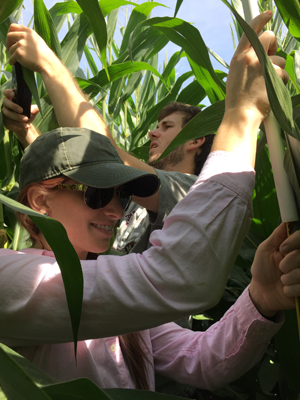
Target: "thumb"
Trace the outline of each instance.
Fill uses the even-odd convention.
[[[263,243],[263,246],[265,246],[265,249],[278,249],[283,242],[287,239],[287,236],[286,223],[281,223],[272,233]]]
[[[36,116],[39,112],[39,109],[37,105],[32,105],[31,108],[31,114]]]
[[[39,112],[39,109],[37,105],[32,105],[31,108],[31,112],[30,119],[26,122],[28,123],[32,123],[35,119]]]

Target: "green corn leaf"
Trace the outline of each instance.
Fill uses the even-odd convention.
[[[52,103],[48,94],[47,94],[42,98],[41,97],[40,101],[42,113],[42,116],[40,112],[37,116],[34,122],[35,127],[42,133],[46,133],[47,132],[55,129],[59,126],[56,117]]]
[[[65,287],[66,295],[72,326],[74,342],[75,357],[76,357],[77,341],[82,307],[83,291],[83,278],[81,266],[78,256],[75,250],[69,240],[65,229],[62,224],[58,221],[40,214],[8,197],[0,194],[0,202],[2,203],[11,209],[28,215],[43,234],[46,240],[53,251],[61,271],[63,282]]]
[[[40,389],[26,373],[5,350],[5,346],[0,343],[0,385],[2,389],[6,395],[8,399],[13,400],[52,400],[42,389]]]
[[[58,383],[43,387],[43,391],[53,400],[64,400],[68,399],[89,400],[113,400],[113,398],[108,395],[91,381],[86,378],[78,379],[66,382]]]
[[[38,367],[16,352],[9,347],[5,346],[4,344],[0,344],[0,348],[11,358],[13,359],[16,364],[18,364],[20,368],[22,368],[25,373],[32,379],[35,384],[42,385],[48,385],[52,384],[57,383],[57,381],[38,368]]]
[[[175,18],[183,2],[183,0],[177,0],[176,6],[175,9],[174,16]]]
[[[220,125],[222,121],[224,115],[225,109],[225,101],[221,101],[213,104],[202,111],[193,118],[188,123],[179,133],[162,154],[158,160],[162,159],[164,157],[174,150],[175,148],[189,140],[200,138],[208,134],[212,134],[216,132]]]
[[[163,72],[162,75],[165,79],[170,75],[172,70],[173,70],[180,60],[181,58],[186,56],[185,52],[179,51],[175,53],[174,53],[170,59]],[[151,108],[155,103],[156,97],[158,90],[161,85],[161,81],[159,81],[156,87],[153,91],[152,95],[145,104],[145,109],[147,110]],[[161,100],[160,97],[159,100]]]
[[[287,149],[285,154],[284,163],[284,167],[293,188],[297,207],[298,213],[300,212],[300,192],[299,179],[300,167],[299,163],[300,149],[300,142],[294,138],[289,135],[286,135]]]
[[[153,29],[149,28],[139,34],[139,36],[134,39],[131,45],[131,52],[130,57],[131,61],[138,61],[147,60],[150,58],[152,58],[167,44],[168,40],[163,34]],[[109,113],[112,114],[114,111],[119,97],[122,92],[122,81],[112,83],[110,91],[108,106]],[[129,50],[128,49],[112,64],[119,64],[129,60]]]
[[[78,14],[78,15],[82,13],[82,8],[74,1],[68,1],[66,2],[60,2],[55,4],[52,8],[52,12],[56,15],[61,15],[71,13]],[[137,5],[130,1],[120,0],[100,0],[99,3],[103,16],[105,17],[112,11],[122,6],[130,5],[130,6],[134,7]]]
[[[109,395],[112,400],[167,400],[184,400],[184,398],[178,396],[168,395],[160,393],[149,391],[134,390],[122,389],[105,389],[105,394]]]
[[[299,378],[300,364],[300,351],[298,331],[297,322],[295,314],[295,310],[289,310],[285,312],[285,321],[283,326],[275,336],[275,343],[277,352],[280,359],[280,365],[285,373],[288,383],[289,389],[294,391],[298,393],[300,392],[300,382]]]
[[[206,97],[206,93],[202,86],[195,80],[183,89],[177,98],[176,101],[192,105],[197,105]]]
[[[188,23],[180,19],[165,17],[161,18],[157,17],[145,21],[139,24],[134,33],[138,32],[141,27],[150,26],[164,33],[168,39],[182,48],[186,54],[189,62],[197,80],[205,90],[210,101],[213,103],[224,99],[226,90],[224,82],[220,81],[213,68],[210,60],[207,48],[198,30]]]
[[[77,2],[80,6],[90,22],[95,37],[100,51],[102,64],[106,72],[108,79],[110,79],[109,74],[107,67],[106,57],[107,35],[106,21],[97,0],[77,0]]]
[[[101,87],[103,87],[114,81],[134,72],[136,72],[144,70],[148,70],[161,79],[166,86],[166,83],[162,76],[158,72],[158,71],[149,64],[144,62],[135,62],[131,63],[129,61],[119,65],[112,65],[108,67],[110,77],[110,81],[108,81],[107,77],[104,70],[102,70],[94,77],[87,82],[93,85],[95,84]],[[96,94],[93,86],[91,91],[85,90],[87,94],[91,95],[93,98]],[[78,79],[78,82],[82,82],[82,79]]]
[[[123,89],[125,82],[125,78],[118,80],[113,82],[110,88],[108,102],[108,111],[111,116],[116,108],[116,105],[119,99],[122,94]]]
[[[90,68],[94,76],[95,75],[98,73],[98,69],[94,60],[90,52],[88,47],[85,44],[84,51],[85,55],[88,62]]]
[[[214,51],[207,47],[208,50],[211,55],[222,65],[226,68],[229,69],[229,65],[217,54]]]
[[[66,67],[70,70],[74,76],[79,66],[80,61],[83,53],[87,38],[91,35],[93,31],[90,23],[87,18],[85,14],[80,14],[75,20],[70,29],[66,35],[61,43],[62,55],[62,60]]]
[[[255,167],[256,174],[255,187],[253,198],[253,211],[256,219],[256,223],[252,224],[252,229],[265,239],[271,234],[278,225],[278,222],[280,218],[280,213],[272,169],[267,149],[265,146],[261,151],[257,153]]]
[[[112,119],[115,119],[120,113],[121,109],[123,105],[128,99],[139,85],[143,77],[143,75],[141,72],[137,72],[130,75],[128,79],[127,83],[125,87],[123,87],[123,93],[121,97],[119,99],[116,107],[113,114]]]
[[[42,113],[38,91],[35,79],[34,72],[21,65],[22,69],[23,77],[30,90],[35,101],[38,106],[41,113]]]
[[[300,8],[299,1],[297,0],[275,0],[275,3],[279,12],[280,12],[281,16],[289,31],[299,42],[300,38]]]
[[[117,24],[118,18],[119,9],[118,8],[114,10],[113,10],[108,14],[107,21],[107,40],[110,45],[112,43]],[[111,65],[111,60],[110,63]],[[101,8],[102,9],[103,12],[103,9]],[[101,4],[100,6],[101,7]]]
[[[300,93],[300,89],[297,84],[296,75],[295,77],[294,61],[293,57],[295,54],[294,50],[290,55],[289,55],[284,52],[285,51],[279,50],[275,54],[285,59],[286,60],[286,64],[285,69],[289,75],[290,80],[294,86],[298,94]]]
[[[135,7],[131,14],[125,31],[120,49],[120,54],[121,54],[127,50],[128,48],[130,36],[131,34],[139,23],[143,21],[147,18],[154,7],[160,6],[167,7],[162,4],[154,2],[145,2]]]
[[[57,14],[56,6],[62,3],[57,3],[51,8],[49,10],[50,15],[56,28],[57,33],[59,33],[63,25],[67,18],[67,14]],[[75,4],[80,8],[77,4],[76,2]],[[65,2],[64,4],[66,4]]]
[[[129,42],[128,48],[115,60],[113,64],[118,64],[122,62],[131,60],[132,61],[138,61],[142,59],[142,57],[145,59],[151,58],[148,56],[156,54],[161,48],[161,44],[159,47],[156,42],[160,42],[161,37],[166,37],[155,29],[146,29],[139,33],[138,37],[130,38],[134,40]],[[166,44],[168,41],[166,39]],[[120,51],[117,52],[120,54]]]
[[[6,38],[9,27],[11,23],[12,23],[11,18],[7,18],[1,23],[0,24],[0,40],[5,47],[6,49]],[[9,54],[7,51],[7,55],[9,58]]]
[[[56,55],[61,59],[61,48],[54,23],[50,14],[45,5],[43,0],[34,0],[34,21],[35,29],[40,36],[44,39],[49,48],[51,48]]]
[[[235,10],[229,3],[227,0],[222,0],[230,9],[243,29],[247,37],[254,49],[262,67],[265,77],[267,92],[272,110],[279,124],[284,131],[300,140],[298,133],[294,126],[292,114],[292,105],[289,92],[277,74],[257,35],[253,30]]]
[[[1,23],[10,16],[17,7],[21,4],[23,0],[1,0],[0,9],[0,23]]]

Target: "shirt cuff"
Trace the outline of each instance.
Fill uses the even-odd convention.
[[[249,287],[247,287],[233,307],[237,308],[236,309],[237,317],[241,325],[241,326],[248,327],[246,330],[247,332],[246,337],[253,342],[257,340],[257,342],[269,340],[276,334],[283,324],[284,320],[284,311],[279,311],[277,315],[276,321],[274,322],[264,318],[259,312],[254,305],[250,297],[249,292]]]
[[[221,174],[229,172],[229,173],[250,172],[255,174],[255,170],[239,156],[233,153],[224,151],[215,151],[210,153],[206,161],[199,177],[199,180],[203,181],[215,175]]]

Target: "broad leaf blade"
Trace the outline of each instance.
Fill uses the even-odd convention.
[[[180,19],[165,17],[161,18],[157,17],[145,21],[138,26],[137,30],[144,26],[150,26],[163,32],[169,40],[181,47],[185,51],[190,64],[196,78],[200,84],[205,90],[211,103],[225,99],[225,92],[226,90],[224,82],[221,81],[216,74],[212,66],[209,56],[207,48],[198,30],[188,23]]]
[[[251,226],[254,231],[266,239],[274,230],[278,225],[280,218],[280,212],[276,192],[272,168],[266,146],[261,151],[257,153],[255,168],[256,173],[255,190],[253,196],[253,203],[254,221]]]
[[[0,385],[7,397],[11,400],[51,400],[51,398],[41,389],[37,386],[35,384],[32,380],[5,350],[4,346],[0,344]]]
[[[113,398],[108,395],[91,381],[85,377],[80,379],[72,380],[71,381],[58,383],[43,387],[44,392],[49,395],[52,400],[64,400],[68,399],[89,400],[112,400]]]
[[[38,368],[35,364],[32,363],[15,351],[8,347],[3,344],[0,344],[0,346],[5,352],[7,354],[20,366],[23,370],[33,381],[35,383],[39,385],[48,385],[56,383],[57,381]]]
[[[177,98],[176,101],[191,105],[197,105],[206,97],[206,93],[202,86],[195,80],[183,89]]]
[[[34,20],[35,28],[37,32],[44,40],[48,46],[48,47],[52,49],[55,54],[61,59],[61,47],[58,38],[57,34],[56,29],[51,16],[45,5],[43,0],[34,0]]]
[[[137,25],[146,19],[154,7],[158,6],[162,6],[165,7],[164,5],[159,3],[153,2],[146,2],[142,4],[135,7],[131,14],[125,31],[120,49],[120,54],[121,54],[127,50],[129,45],[129,41],[131,33],[133,32]]]
[[[279,12],[280,12],[281,16],[289,31],[299,42],[300,38],[300,8],[299,1],[297,0],[275,0],[275,3]]]
[[[107,75],[109,80],[109,73],[107,68],[106,55],[107,37],[107,33],[106,22],[100,7],[97,0],[76,0],[86,15],[91,24],[100,52],[101,56],[101,60]]]
[[[62,60],[66,67],[71,71],[74,76],[79,66],[80,61],[83,53],[87,38],[91,35],[92,31],[92,27],[85,14],[80,14],[75,20],[70,29],[66,35],[61,43],[62,55]]]
[[[52,13],[56,15],[62,15],[70,13],[78,14],[78,15],[82,13],[82,8],[75,2],[77,1],[68,1],[66,2],[61,2],[57,3],[52,7],[51,12]],[[130,5],[130,6],[134,7],[137,5],[130,1],[122,0],[102,0],[98,2],[104,17],[105,17],[112,11],[122,6]]]
[[[1,0],[0,9],[0,23],[1,23],[12,14],[15,9],[21,4],[23,0]]]
[[[108,69],[110,77],[110,83],[108,80],[104,70],[100,71],[96,76],[90,79],[87,83],[99,85],[101,87],[103,87],[114,81],[134,72],[136,72],[144,70],[148,70],[152,72],[152,73],[160,78],[165,85],[166,83],[162,76],[158,72],[158,71],[149,64],[144,62],[134,62],[132,63],[128,61],[122,64],[109,66]],[[91,91],[85,90],[87,94],[89,94],[93,97],[96,95],[94,89]],[[78,82],[84,81],[82,79],[78,79]]]
[[[299,51],[295,52],[294,50],[290,55],[281,50],[276,51],[276,55],[280,56],[286,60],[286,64],[285,69],[289,75],[290,80],[293,84],[298,94],[300,93],[300,88],[298,87],[297,80],[295,75],[295,71],[297,67],[296,59],[298,54],[299,54]]]
[[[83,291],[83,278],[80,261],[76,252],[69,240],[65,229],[59,221],[45,216],[3,195],[0,195],[0,202],[4,204],[15,211],[27,214],[44,235],[46,240],[54,253],[58,264],[60,268],[65,288],[67,301],[71,320],[74,340],[75,354],[76,357],[77,339],[82,307]]]
[[[22,69],[23,77],[31,92],[34,99],[35,99],[36,103],[38,106],[41,113],[42,113],[38,91],[35,79],[34,72],[21,65]]]
[[[177,0],[176,6],[175,9],[174,16],[175,18],[183,2],[183,0]]]
[[[295,314],[295,310],[289,310],[285,312],[285,321],[283,326],[275,336],[276,349],[278,353],[281,367],[285,372],[287,378],[289,389],[299,393],[300,389],[299,370],[300,372],[300,349],[298,331],[297,322]]]
[[[103,390],[109,395],[112,400],[167,400],[184,400],[182,397],[164,394],[150,391],[135,390],[121,389],[107,389]]]

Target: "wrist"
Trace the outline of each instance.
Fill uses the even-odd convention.
[[[253,280],[252,280],[249,287],[249,295],[252,302],[256,308],[259,313],[265,318],[268,319],[273,320],[276,315],[278,311],[279,310],[274,310],[269,307],[263,297],[261,288],[257,286]]]
[[[61,62],[53,52],[51,52],[51,57],[48,56],[45,60],[45,61],[38,71],[40,74],[45,84],[49,80],[57,79],[63,72],[65,68]]]
[[[246,110],[242,108],[231,108],[226,110],[222,122],[219,128],[212,147],[212,151],[220,150],[234,153],[254,168],[255,162],[256,149],[258,128],[259,128],[262,118],[258,116],[258,113],[248,109]]]

